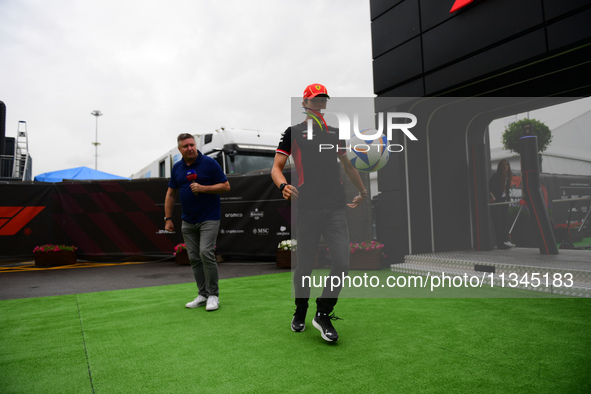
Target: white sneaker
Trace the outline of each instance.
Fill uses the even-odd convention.
[[[207,300],[206,310],[209,311],[213,311],[218,309],[219,307],[219,297],[217,296],[209,296]]]
[[[189,308],[194,308],[206,305],[208,298],[200,295],[197,297],[192,301],[186,304],[186,307]]]
[[[509,247],[513,247],[517,246],[509,241],[507,241],[503,243],[505,244],[505,245]]]

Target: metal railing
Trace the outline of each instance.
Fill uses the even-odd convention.
[[[12,178],[13,176],[14,156],[12,155],[0,155],[0,177],[3,178]]]
[[[0,155],[0,178],[8,179],[23,180],[21,181],[31,180],[31,162],[29,154],[20,154],[18,155]]]

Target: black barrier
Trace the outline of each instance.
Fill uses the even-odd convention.
[[[255,175],[251,174],[228,176],[231,187],[231,192],[221,195],[222,216],[219,231],[216,253],[225,257],[234,258],[265,260],[275,259],[277,247],[280,241],[292,238],[291,229],[291,202],[283,199],[281,191],[273,184],[269,171],[265,171]],[[289,171],[286,171],[285,175],[289,182]]]
[[[79,259],[124,260],[153,257],[172,256],[175,244],[182,242],[181,227],[181,210],[178,198],[173,215],[176,233],[164,232],[164,201],[168,180],[160,178],[138,180],[88,181],[54,183],[32,182],[5,182],[0,184],[0,259],[32,258],[34,246],[46,244],[76,245]],[[268,171],[252,175],[228,176],[232,189],[229,193],[222,195],[222,217],[216,252],[222,256],[263,259],[274,258],[278,243],[282,240],[290,238],[290,202],[282,199],[281,194],[272,182]]]
[[[12,176],[12,169],[13,157],[8,157],[8,154],[13,155],[13,152],[6,152],[5,141],[6,139],[5,134],[6,112],[6,107],[4,102],[0,101],[0,178],[7,178]]]
[[[134,180],[66,182],[57,183],[0,181],[0,259],[11,261],[17,258],[32,258],[34,246],[50,243],[76,245],[80,259],[122,260],[134,258],[138,252],[141,258],[171,256],[174,246],[183,241],[179,230],[176,234],[163,234],[163,203],[168,180],[159,178]],[[222,216],[217,253],[230,258],[273,260],[278,242],[295,237],[292,232],[290,216],[290,202],[282,200],[280,193],[271,181],[269,171],[253,174],[228,176],[232,187],[232,191],[222,196]],[[590,209],[588,200],[568,204],[552,202],[558,199],[569,199],[591,195],[591,177],[545,174],[541,174],[542,190],[546,192],[545,203],[550,205],[554,224],[581,222],[587,215]],[[351,240],[355,242],[372,239],[355,233],[367,230],[369,204],[363,209],[348,210]],[[379,227],[405,224],[400,218],[392,219],[383,213],[393,209],[395,193],[383,193],[379,196],[378,223]],[[387,245],[389,257],[398,253],[404,258],[404,242],[408,242],[402,231],[395,228],[400,237],[379,240]],[[526,179],[516,170],[510,195],[517,211]],[[512,234],[512,240],[522,246],[517,240],[523,220],[527,225],[526,233],[534,233],[522,214]],[[176,205],[174,213],[175,228],[180,229],[180,206]],[[480,248],[487,247],[487,237],[480,233]],[[357,190],[351,190],[346,200],[351,201]],[[480,219],[480,230],[485,232],[484,221]],[[479,205],[487,199],[481,199],[482,190],[479,194]],[[534,239],[531,247],[537,246]]]
[[[134,181],[93,181],[50,183],[36,182],[10,182],[0,185],[0,220],[4,221],[0,231],[0,258],[31,257],[34,246],[46,244],[76,245],[78,257],[84,259],[96,257],[119,259],[126,259],[134,256],[171,254],[175,244],[180,241],[179,234],[163,234],[163,202],[167,184],[166,180]]]
[[[5,133],[6,113],[6,107],[4,103],[5,102],[0,101],[0,155],[4,155],[5,153]],[[4,176],[4,175],[0,173],[0,176]]]
[[[532,227],[537,237],[539,250],[541,254],[558,254],[558,250],[542,192],[539,173],[539,162],[537,136],[525,136],[520,139],[521,151],[521,167],[524,199],[530,211],[530,216],[532,223]]]
[[[476,250],[483,251],[488,251],[492,250],[490,225],[488,204],[489,199],[487,183],[477,181],[480,179],[486,179],[486,170],[488,163],[484,144],[475,144],[470,147],[470,166],[469,173],[472,190],[473,205],[472,205],[474,233],[474,246]]]

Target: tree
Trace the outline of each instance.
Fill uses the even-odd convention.
[[[507,126],[502,136],[503,146],[507,149],[520,155],[520,138],[526,135],[533,135],[537,136],[538,148],[538,152],[544,152],[552,141],[552,135],[548,126],[541,122],[535,119],[523,119],[512,123]]]

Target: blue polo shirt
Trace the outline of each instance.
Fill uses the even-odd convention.
[[[220,166],[214,159],[203,155],[198,150],[198,156],[195,162],[188,166],[183,159],[174,164],[172,169],[168,187],[172,189],[179,189],[179,193],[182,210],[182,220],[192,224],[203,222],[209,220],[221,220],[221,204],[219,194],[199,193],[196,195],[192,192],[190,186],[191,182],[187,180],[187,171],[194,170],[197,175],[196,182],[202,185],[207,186],[226,182],[227,178]]]

